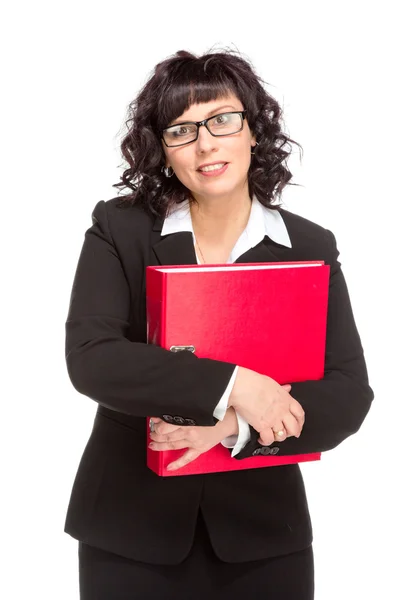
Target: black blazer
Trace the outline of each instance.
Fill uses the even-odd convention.
[[[116,208],[117,200],[97,202],[92,215],[92,225],[86,232],[73,283],[66,327],[66,359],[69,376],[76,390],[99,403],[93,429],[83,454],[73,487],[66,518],[65,531],[81,541],[130,558],[156,564],[179,564],[191,548],[199,506],[203,513],[215,552],[225,562],[249,561],[297,551],[312,544],[312,531],[302,476],[298,465],[202,475],[159,477],[146,467],[146,416],[168,415],[194,420],[197,425],[207,426],[215,424],[213,412],[232,375],[235,365],[197,357],[189,352],[174,353],[146,343],[145,269],[147,265],[172,264],[197,264],[191,232],[181,232],[161,237],[163,219],[151,217],[140,207]],[[273,444],[282,455],[330,450],[359,429],[370,407],[374,394],[369,385],[363,350],[352,312],[347,288],[340,266],[334,235],[319,225],[283,209],[279,209],[292,242],[292,249],[275,243],[268,237],[238,258],[236,262],[257,262],[323,260],[331,266],[325,372],[323,380],[292,383],[291,395],[304,407],[306,418],[301,436]],[[258,432],[252,429],[252,439],[232,461],[250,456],[261,447],[257,442]]]

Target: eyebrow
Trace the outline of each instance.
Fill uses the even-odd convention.
[[[234,107],[235,106],[229,105],[222,105],[218,107],[217,107],[208,113],[206,114],[206,118],[215,114],[215,115],[220,113],[217,112],[225,108],[230,108],[234,110],[234,111],[239,110]],[[184,120],[176,121],[172,123],[169,127],[183,123],[191,122],[195,122],[188,119]]]

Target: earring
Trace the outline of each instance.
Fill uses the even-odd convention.
[[[173,176],[174,172],[172,168],[173,167],[162,167],[161,170],[167,178],[169,178]]]
[[[253,148],[256,148],[254,147],[259,145],[259,144],[257,141],[255,145]],[[251,155],[254,155],[256,153],[254,152],[250,152]]]

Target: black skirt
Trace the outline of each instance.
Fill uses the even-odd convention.
[[[187,558],[179,565],[155,565],[129,559],[79,542],[79,583],[81,600],[154,600],[158,598],[165,600],[245,600],[251,595],[260,600],[314,600],[314,566],[312,546],[298,552],[283,556],[241,563],[227,563],[220,560],[214,553],[202,515],[200,510],[194,544]]]

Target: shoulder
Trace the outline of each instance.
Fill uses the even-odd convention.
[[[337,259],[338,253],[336,246],[336,240],[334,234],[328,229],[306,218],[289,211],[285,209],[279,208],[279,212],[285,224],[292,244],[292,248],[298,250],[303,256],[314,256],[316,251],[320,254],[323,259],[330,264]]]
[[[301,241],[306,241],[311,236],[315,236],[317,240],[322,240],[326,239],[327,229],[316,223],[310,220],[285,209],[279,208],[279,212],[283,219],[287,228],[289,235]]]
[[[132,236],[136,234],[147,235],[152,230],[155,219],[155,216],[150,215],[143,207],[127,204],[120,206],[122,198],[115,198],[110,200],[100,200],[95,206],[92,213],[92,223],[97,223],[102,228],[107,229],[109,234],[113,237],[118,237],[126,235]]]

